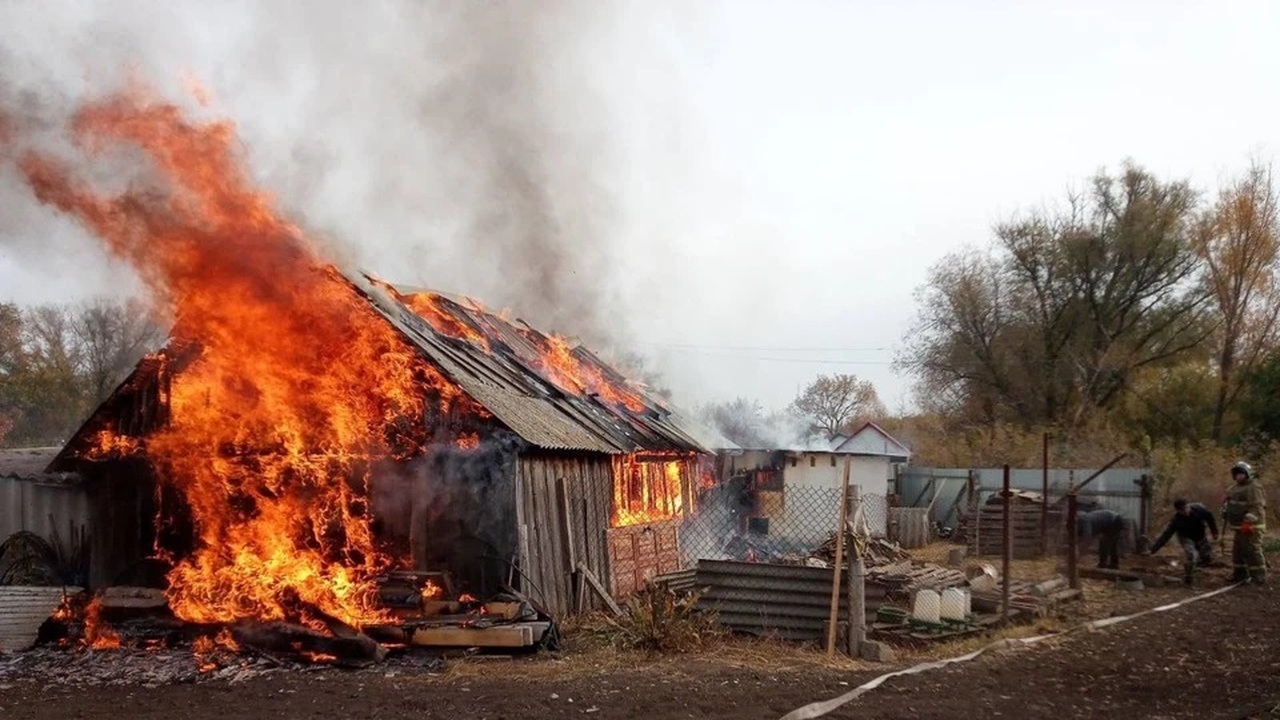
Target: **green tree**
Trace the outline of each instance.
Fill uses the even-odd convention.
[[[997,226],[991,251],[968,251],[948,257],[934,267],[919,295],[919,316],[897,361],[898,367],[916,376],[922,393],[945,405],[946,410],[983,422],[1016,421],[1028,426],[1082,427],[1095,414],[1113,409],[1142,369],[1176,362],[1180,355],[1198,346],[1212,328],[1204,286],[1197,283],[1197,259],[1190,239],[1196,196],[1185,182],[1163,182],[1135,165],[1126,164],[1117,176],[1098,173],[1085,193],[1071,196],[1063,210],[1036,213]]]

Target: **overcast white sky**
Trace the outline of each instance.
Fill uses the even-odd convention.
[[[872,380],[891,409],[909,398],[907,379],[894,376],[888,364],[915,312],[913,294],[932,263],[966,244],[985,243],[992,223],[1023,209],[1055,200],[1096,170],[1130,157],[1163,175],[1186,177],[1206,190],[1257,154],[1270,158],[1279,143],[1280,2],[1254,2],[934,2],[512,3],[509,22],[490,12],[479,21],[441,2],[10,2],[0,5],[0,99],[23,104],[84,100],[106,91],[128,62],[178,100],[183,72],[201,78],[217,95],[212,111],[238,122],[253,173],[305,224],[343,241],[361,264],[386,278],[532,306],[543,301],[530,290],[509,291],[487,246],[471,235],[469,208],[485,196],[489,176],[472,171],[471,159],[492,136],[457,138],[486,95],[439,121],[472,71],[519,44],[505,62],[528,66],[539,92],[495,91],[492,102],[518,136],[526,119],[539,128],[519,141],[544,145],[535,177],[546,178],[546,203],[572,252],[606,260],[607,272],[564,271],[570,287],[589,288],[620,337],[657,359],[684,405],[744,395],[781,407],[818,372],[852,372]],[[0,168],[0,298],[30,303],[133,289],[128,269],[112,265],[81,230],[35,205],[9,168]]]

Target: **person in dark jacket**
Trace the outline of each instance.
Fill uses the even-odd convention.
[[[1212,542],[1216,542],[1218,537],[1218,527],[1214,514],[1203,505],[1198,503],[1188,503],[1185,499],[1179,498],[1174,501],[1174,514],[1166,528],[1152,546],[1150,552],[1156,554],[1176,533],[1184,553],[1184,582],[1190,585],[1196,571],[1200,566],[1212,563],[1213,549]]]
[[[1098,567],[1106,569],[1119,569],[1119,561],[1121,554],[1121,546],[1126,534],[1130,531],[1130,522],[1116,512],[1104,508],[1091,511],[1077,516],[1077,531],[1079,536],[1086,539],[1098,538]]]

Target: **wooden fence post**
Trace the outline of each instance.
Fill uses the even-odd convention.
[[[841,582],[841,574],[843,562],[843,550],[848,504],[849,483],[851,467],[851,456],[846,456],[843,473],[838,522],[835,541],[836,550],[834,564],[826,650],[827,656],[833,656],[835,651]]]

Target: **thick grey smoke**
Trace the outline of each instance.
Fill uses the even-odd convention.
[[[520,439],[500,432],[473,449],[461,449],[448,445],[431,445],[422,456],[407,464],[389,463],[375,468],[371,485],[370,505],[381,526],[380,536],[397,540],[396,554],[411,558],[416,569],[448,568],[462,574],[455,578],[462,590],[485,597],[501,590],[519,553],[514,483],[517,455],[522,446]]]
[[[636,238],[622,227],[622,186],[632,181],[623,135],[636,102],[655,108],[680,104],[678,87],[654,97],[642,75],[662,72],[658,44],[646,41],[662,11],[587,0],[518,3],[378,2],[173,3],[148,0],[92,3],[15,0],[0,7],[0,107],[57,126],[78,104],[119,88],[131,77],[141,78],[201,117],[235,119],[255,178],[344,264],[364,266],[388,280],[473,295],[541,325],[604,345],[624,339],[638,299],[651,309],[654,299],[615,289],[656,280],[628,263],[620,248]],[[58,266],[58,276],[76,287],[133,289],[129,270],[113,263],[71,222],[35,204],[9,163],[0,172],[0,251],[29,267]],[[212,103],[202,109],[190,90],[192,80],[208,88]],[[673,123],[662,135],[676,153],[685,140]]]

